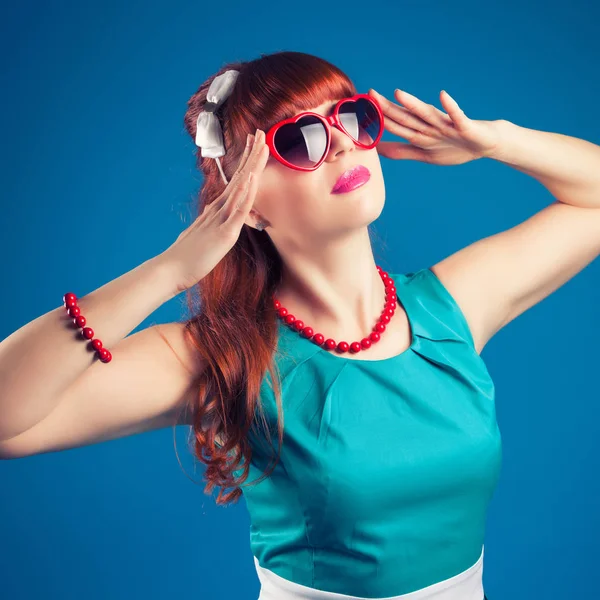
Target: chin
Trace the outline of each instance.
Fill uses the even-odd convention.
[[[346,207],[334,217],[337,224],[341,227],[347,230],[355,230],[367,227],[379,218],[383,210],[385,203],[385,198],[384,194],[378,194],[374,195],[370,193],[363,195],[358,202],[353,199],[351,210]]]

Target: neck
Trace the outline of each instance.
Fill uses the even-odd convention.
[[[366,228],[350,240],[346,239],[341,244],[287,256],[283,252],[284,270],[282,282],[275,296],[291,314],[327,337],[352,341],[366,336],[378,320],[385,303],[385,287],[377,268]]]

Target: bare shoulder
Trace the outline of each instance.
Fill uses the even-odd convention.
[[[185,323],[177,322],[169,322],[153,325],[152,329],[159,335],[170,349],[172,354],[179,364],[187,373],[186,377],[190,384],[184,399],[187,410],[178,414],[178,424],[185,425],[191,425],[195,419],[191,409],[194,405],[193,400],[197,392],[196,383],[207,366],[207,361],[194,345],[192,337],[187,328]]]
[[[206,365],[206,361],[194,345],[185,323],[177,322],[170,322],[154,325],[153,328],[163,339],[171,349],[181,364],[190,374],[194,378],[199,376],[202,372]]]
[[[499,316],[497,316],[493,306],[486,300],[486,296],[481,293],[481,286],[476,276],[475,269],[470,270],[471,261],[469,259],[468,252],[459,252],[447,257],[430,267],[431,271],[435,274],[460,308],[466,320],[473,338],[476,351],[479,355],[484,347],[497,330]]]

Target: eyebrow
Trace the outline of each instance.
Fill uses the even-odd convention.
[[[335,107],[339,101],[340,100],[334,100],[336,101],[332,101],[330,105],[327,107],[325,111],[326,115],[331,113],[331,112]]]
[[[338,101],[338,100],[334,101],[333,101],[329,107],[328,106],[327,112],[329,112],[337,105]]]
[[[330,105],[327,107],[326,114],[330,114],[331,112],[335,107],[339,101],[340,100],[333,100]],[[290,113],[281,120],[283,120],[287,118],[290,118],[301,112],[306,112],[304,111],[299,111],[294,113]]]

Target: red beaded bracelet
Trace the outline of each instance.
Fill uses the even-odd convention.
[[[91,345],[96,352],[99,358],[103,363],[107,363],[111,361],[112,355],[108,349],[104,348],[100,339],[92,339],[94,335],[94,331],[90,327],[86,327],[86,319],[81,313],[80,309],[77,305],[77,298],[74,294],[69,292],[63,296],[63,304],[69,316],[73,318],[74,324],[81,329],[81,333],[84,338],[91,341]]]

